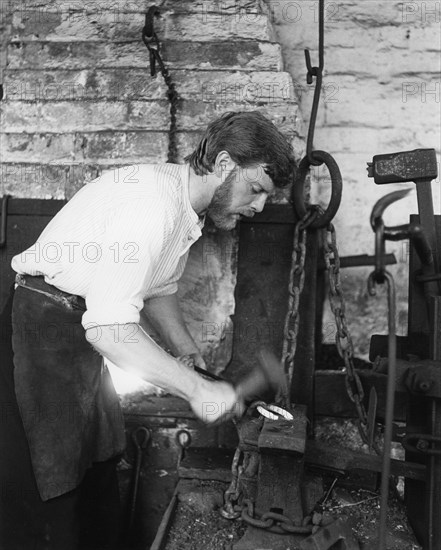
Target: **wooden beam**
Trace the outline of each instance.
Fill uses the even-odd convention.
[[[347,471],[362,470],[381,473],[382,461],[380,456],[368,454],[358,451],[354,451],[337,446],[332,446],[315,441],[310,440],[306,441],[305,457],[305,464],[322,469]],[[231,472],[232,450],[224,449],[190,448],[186,450],[186,455],[179,467],[179,474],[181,478],[214,479],[227,482],[231,482]],[[426,469],[424,465],[392,459],[391,464],[391,475],[404,477],[415,480],[424,481]],[[216,453],[216,468],[209,462]]]
[[[380,456],[354,451],[338,446],[333,446],[310,440],[306,442],[305,463],[326,469],[331,469],[347,471],[354,470],[364,470],[381,472],[382,468],[382,457]],[[391,476],[401,476],[412,479],[424,480],[426,469],[424,465],[391,459]]]
[[[345,373],[341,371],[329,370],[315,371],[315,392],[314,397],[315,405],[314,414],[322,416],[352,418],[356,418],[356,411],[354,406],[347,393],[345,383]],[[365,392],[365,406],[368,407],[368,401],[370,389],[374,386],[377,392],[378,400],[377,417],[383,419],[385,415],[386,399],[387,375],[378,373],[368,370],[356,369],[359,375]],[[403,390],[396,394],[394,411],[394,419],[397,421],[405,421],[406,415],[408,396]],[[398,386],[396,390],[401,390],[402,386]]]

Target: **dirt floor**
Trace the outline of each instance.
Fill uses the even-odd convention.
[[[228,520],[223,518],[218,511],[212,511],[204,514],[200,513],[196,513],[192,507],[186,504],[179,504],[177,510],[172,528],[168,536],[165,550],[226,550],[231,548],[233,543],[238,541],[244,533],[246,528],[239,520]]]
[[[330,499],[324,504],[324,510],[333,516],[349,521],[353,528],[353,532],[359,544],[361,549],[373,548],[372,544],[377,535],[380,507],[379,491],[357,490],[352,490],[336,487],[332,492]],[[421,550],[422,548],[417,542],[407,520],[403,504],[396,494],[391,493],[389,497],[387,522],[388,526],[387,550]]]
[[[327,499],[322,505],[320,511],[348,520],[353,527],[353,531],[360,545],[360,549],[375,549],[373,542],[376,538],[377,534],[380,510],[380,491],[378,487],[381,478],[371,473],[360,479],[357,486],[357,481],[351,476],[337,480]],[[415,537],[407,519],[405,507],[403,502],[404,480],[400,478],[395,480],[391,479],[391,489],[388,501],[388,529],[387,550],[422,550]],[[367,446],[363,444],[355,423],[349,419],[322,418],[317,419],[314,432],[316,440],[335,446],[368,453]],[[393,443],[391,457],[398,459],[404,459],[404,450],[399,444]],[[379,438],[377,442],[381,448],[383,443]],[[372,485],[369,490],[367,485]]]
[[[169,532],[164,550],[232,550],[234,543],[238,542],[248,528],[239,520],[227,520],[220,515],[221,493],[225,485],[218,482],[199,482],[199,488],[192,488],[182,494]],[[353,490],[334,484],[326,500],[320,508],[327,517],[340,518],[348,521],[359,544],[361,550],[374,550],[373,542],[377,534],[379,511],[379,491]],[[387,550],[421,550],[415,539],[407,521],[403,504],[395,493],[391,493],[389,500],[388,517],[388,531]],[[205,505],[209,511],[202,511]],[[325,493],[330,488],[325,486]]]

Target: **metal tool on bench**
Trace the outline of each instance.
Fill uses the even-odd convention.
[[[439,273],[440,265],[440,258],[436,251],[437,247],[434,212],[431,188],[431,181],[438,176],[436,154],[435,149],[414,149],[416,150],[374,156],[372,162],[368,164],[368,177],[373,177],[376,184],[383,184],[409,182],[414,182],[416,187],[420,224],[432,252],[435,270]],[[390,234],[388,239],[392,239]]]

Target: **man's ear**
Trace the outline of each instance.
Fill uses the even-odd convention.
[[[214,167],[214,172],[216,176],[224,180],[227,175],[236,167],[236,163],[232,159],[230,155],[227,151],[220,151],[216,157]]]

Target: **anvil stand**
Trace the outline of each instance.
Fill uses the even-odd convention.
[[[304,513],[302,499],[302,486],[305,445],[308,433],[312,431],[313,409],[313,387],[316,343],[316,332],[317,318],[321,319],[321,310],[317,312],[316,307],[322,308],[322,302],[317,297],[318,231],[309,231],[306,244],[308,252],[305,263],[305,271],[308,277],[308,283],[305,287],[299,304],[300,320],[295,359],[295,364],[300,366],[294,370],[290,400],[295,404],[291,411],[295,417],[294,422],[265,420],[258,442],[260,461],[257,486],[256,511],[261,512],[273,510],[284,514],[294,521],[302,521],[308,510]],[[274,550],[296,549],[305,536],[273,533],[255,527],[249,526],[243,538],[233,546],[233,550],[256,550],[256,548],[270,548]]]
[[[292,421],[266,419],[257,441],[260,458],[255,509],[258,515],[270,511],[283,514],[291,519],[295,523],[301,524],[305,516],[312,511],[309,507],[322,497],[322,493],[308,486],[304,477],[304,457],[306,441],[313,434],[314,406],[314,378],[316,350],[321,341],[321,326],[324,283],[318,279],[326,274],[318,269],[319,247],[319,238],[317,230],[310,230],[307,235],[305,270],[308,282],[301,295],[299,308],[300,319],[290,396]],[[301,534],[283,534],[275,533],[250,525],[242,539],[233,545],[233,550],[253,550],[260,549],[283,550],[306,550],[320,548],[326,549],[341,541],[341,548],[355,550],[359,548],[352,536],[351,528],[339,522],[320,529],[315,535]],[[316,493],[316,500],[309,492]]]

